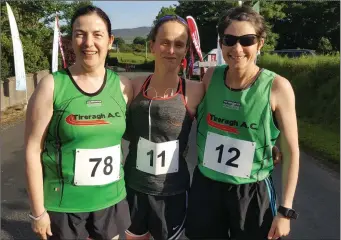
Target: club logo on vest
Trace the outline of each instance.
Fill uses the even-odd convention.
[[[113,114],[112,113],[104,114],[103,113],[95,115],[88,115],[72,114],[68,115],[65,120],[66,120],[67,123],[71,125],[83,126],[98,125],[104,125],[109,124],[111,123],[103,119],[112,118],[121,117],[120,113],[118,112],[117,112]]]
[[[239,110],[241,106],[241,103],[239,102],[232,101],[228,100],[224,100],[223,103],[223,107],[228,109],[235,110]]]
[[[245,121],[241,123],[236,120],[231,120],[225,119],[209,113],[206,119],[209,126],[228,132],[236,134],[239,134],[239,132],[237,128],[243,128],[248,129],[257,130],[257,124],[253,123],[252,123],[248,125]]]
[[[102,106],[102,101],[100,100],[90,100],[86,101],[87,106],[90,107],[97,107]]]

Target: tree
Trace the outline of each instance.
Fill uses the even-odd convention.
[[[217,29],[216,29],[219,18],[221,14],[237,4],[237,2],[223,1],[204,1],[200,2],[188,1],[180,1],[178,6],[176,8],[176,14],[184,18],[189,15],[193,17],[196,21],[199,33],[202,51],[207,52],[212,49],[217,47]]]
[[[325,54],[326,53],[328,53],[332,51],[333,49],[329,39],[325,37],[322,37],[319,42],[318,44],[317,51],[317,52]]]
[[[167,7],[162,7],[158,14],[153,22],[154,27],[159,20],[161,18],[164,16],[169,15],[175,15],[175,5]]]
[[[23,47],[25,66],[26,72],[32,73],[44,69],[50,69],[51,62],[54,20],[56,11],[62,23],[63,22],[70,23],[72,14],[80,5],[78,4],[91,4],[90,0],[82,3],[73,2],[70,4],[66,2],[52,1],[10,1],[10,5],[16,20],[20,37]],[[0,18],[1,32],[1,80],[14,75],[14,65],[13,50],[10,29],[7,12],[6,4],[1,1],[1,14]],[[71,30],[70,26],[67,27]]]
[[[300,48],[317,49],[320,43],[320,39],[324,37],[330,40],[333,51],[340,51],[340,2],[326,1],[319,1],[317,2],[286,2],[283,10],[286,16],[285,18],[277,19],[274,24],[274,31],[280,35],[277,47],[278,49],[287,48]]]
[[[146,41],[146,39],[142,37],[137,37],[133,40],[133,44],[140,45],[145,45]]]
[[[114,40],[114,44],[117,44],[120,48],[121,45],[125,44],[125,40],[124,42],[123,38],[119,37],[115,37]]]

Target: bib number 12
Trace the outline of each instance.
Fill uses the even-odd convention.
[[[234,147],[232,147],[228,149],[228,152],[231,153],[235,152],[235,154],[232,158],[228,159],[225,165],[232,167],[238,168],[238,164],[234,163],[232,163],[238,159],[240,155],[240,151],[236,148]],[[222,144],[216,148],[216,151],[219,151],[218,158],[218,163],[221,163],[224,149],[224,145]]]

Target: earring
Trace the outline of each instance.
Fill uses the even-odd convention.
[[[260,55],[260,50],[258,50],[257,53],[257,55]]]

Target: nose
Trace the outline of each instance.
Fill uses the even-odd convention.
[[[175,50],[174,51],[175,47],[174,49],[174,44],[170,44],[169,47],[168,51],[170,55],[171,54],[174,54]]]
[[[243,48],[241,44],[240,44],[238,40],[235,45],[233,47],[234,50],[238,52],[243,50]]]
[[[93,40],[91,35],[86,35],[86,37],[84,39],[83,43],[87,48],[93,46],[94,44],[93,45]]]

